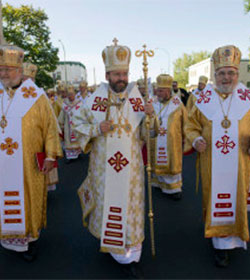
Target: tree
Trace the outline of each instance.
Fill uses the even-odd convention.
[[[54,71],[59,61],[57,48],[53,47],[50,41],[50,32],[48,27],[45,22],[48,20],[46,13],[40,9],[35,10],[32,6],[27,6],[23,5],[19,8],[16,8],[8,4],[3,7],[2,13],[3,17],[3,30],[4,36],[7,41],[24,49],[25,53],[24,61],[28,61],[38,66],[38,70],[36,80],[38,86],[46,88],[53,87],[54,83],[53,78],[47,73]]]
[[[244,8],[246,13],[250,12],[250,0],[244,0]]]
[[[179,87],[186,88],[186,86],[188,83],[188,68],[192,65],[210,57],[211,57],[211,53],[210,53],[206,51],[202,51],[200,52],[192,52],[192,54],[190,54],[184,53],[182,57],[175,60],[174,65],[174,79],[178,81]]]

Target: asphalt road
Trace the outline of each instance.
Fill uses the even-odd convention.
[[[48,227],[43,231],[39,240],[39,253],[37,259],[32,263],[27,263],[17,254],[13,252],[7,252],[0,247],[0,279],[104,279],[125,278],[121,268],[109,255],[99,252],[99,242],[82,226],[81,211],[77,190],[87,173],[88,163],[88,157],[84,156],[70,164],[65,164],[64,159],[60,161],[59,171],[60,181],[55,192],[50,192],[48,198]],[[218,268],[214,267],[213,253],[209,240],[204,240],[201,206],[201,192],[195,194],[195,154],[184,157],[183,179],[184,183],[182,201],[172,201],[158,189],[153,189],[153,198],[155,218],[156,259],[151,258],[148,220],[146,224],[146,238],[143,244],[143,251],[140,264],[144,272],[146,278],[179,279],[250,279],[250,251],[238,249],[231,253],[231,262],[229,268]]]

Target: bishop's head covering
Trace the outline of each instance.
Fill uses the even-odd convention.
[[[239,69],[239,67],[241,59],[241,51],[236,47],[232,45],[228,45],[216,49],[213,54],[212,58],[214,65],[215,70],[217,70],[222,67],[234,67],[237,69]]]
[[[172,88],[173,79],[170,75],[166,74],[160,74],[157,78],[156,80],[157,84],[157,88]]]
[[[23,75],[26,76],[33,78],[37,77],[36,76],[37,70],[38,69],[37,66],[31,63],[27,62],[23,63]]]
[[[122,46],[117,44],[119,40],[115,39],[113,40],[114,44],[115,45],[107,46],[102,52],[102,56],[105,67],[106,72],[114,71],[119,70],[124,70],[128,71],[129,69],[129,65],[131,58],[131,53],[130,49],[126,46]]]

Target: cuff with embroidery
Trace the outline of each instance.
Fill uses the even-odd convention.
[[[55,159],[48,157],[46,158],[45,159],[45,160],[50,161],[56,161],[56,159]]]
[[[201,136],[200,136],[196,138],[195,139],[192,144],[193,148],[195,148],[196,142],[199,140],[203,140],[205,139]]]

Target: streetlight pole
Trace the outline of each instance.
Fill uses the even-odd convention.
[[[67,79],[68,81],[67,76],[66,61],[66,53],[64,45],[60,39],[58,40],[61,44],[63,49],[64,55],[64,61],[65,71],[65,75],[66,85],[67,83]]]
[[[168,57],[168,74],[170,74],[170,62],[171,58],[170,60],[170,54],[165,48],[161,48],[157,47],[157,48],[154,49],[157,50],[162,50]]]

